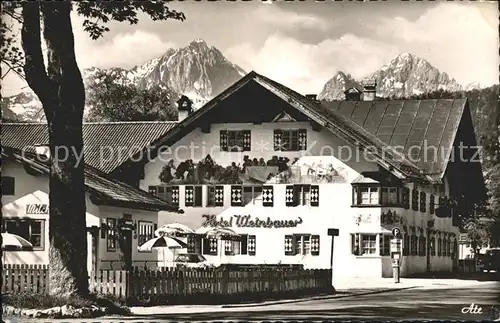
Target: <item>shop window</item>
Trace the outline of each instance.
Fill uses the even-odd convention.
[[[188,207],[202,207],[202,190],[203,190],[201,185],[191,186],[193,185],[186,185],[185,188],[185,206]]]
[[[179,205],[179,186],[155,185],[157,186],[149,186],[148,188],[148,192],[153,195],[157,196],[159,198],[171,203],[175,205]]]
[[[2,232],[6,232],[14,234],[19,236],[25,239],[30,242],[33,246],[33,250],[44,250],[44,228],[45,220],[25,219],[2,219]]]
[[[382,187],[382,192],[381,196],[382,200],[381,204],[384,206],[394,206],[399,204],[398,195],[398,188],[396,187]]]
[[[107,218],[106,220],[107,230],[106,243],[107,247],[107,251],[116,251],[117,245],[117,232],[118,234],[117,227],[117,219],[113,218]]]
[[[357,255],[377,255],[377,248],[376,244],[377,234],[351,234],[351,246],[352,254]]]
[[[420,212],[426,212],[426,193],[422,191],[421,193],[420,191]]]
[[[139,221],[137,231],[138,229],[138,246],[142,245],[149,240],[154,238],[155,225],[153,222],[147,221]]]
[[[238,152],[247,151],[251,150],[251,130],[220,130],[220,143],[221,151]]]
[[[285,255],[311,255],[315,256],[319,255],[320,237],[319,235],[301,234],[296,234],[292,235],[285,235]]]
[[[412,203],[411,207],[413,209],[411,210],[418,211],[419,207],[419,194],[418,190],[414,189],[412,191]]]
[[[276,129],[274,132],[274,139],[273,137],[274,145],[274,151],[296,151],[307,150],[307,129],[291,130]]]
[[[15,179],[14,177],[6,176],[2,176],[1,179],[2,195],[4,196],[8,196],[15,195]]]
[[[208,186],[207,189],[207,206],[212,207],[216,207],[223,206],[224,204],[224,187],[222,186]]]
[[[385,234],[380,234],[379,237],[379,244],[380,248],[379,253],[380,256],[389,256],[390,254],[390,241],[392,237],[391,235]]]
[[[354,205],[379,205],[379,187],[371,186],[361,186],[355,185],[357,186],[353,186],[353,199]]]

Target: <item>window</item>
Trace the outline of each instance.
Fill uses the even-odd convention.
[[[380,234],[379,236],[379,240],[380,250],[379,252],[380,256],[389,256],[390,254],[390,245],[391,235],[384,234]]]
[[[432,193],[430,196],[429,208],[430,214],[434,214],[435,212],[435,197]]]
[[[138,245],[140,246],[142,245],[149,240],[154,238],[154,235],[155,227],[154,223],[147,221],[139,221],[138,226]]]
[[[207,206],[212,207],[214,207],[223,206],[224,202],[224,187],[222,186],[208,186],[207,189]]]
[[[410,254],[408,255],[415,256],[418,254],[418,243],[417,236],[414,234],[413,233],[410,237]]]
[[[2,231],[10,233],[15,234],[29,241],[33,246],[33,250],[44,250],[44,220],[24,219],[2,219]]]
[[[201,185],[194,186],[190,185],[186,185],[185,188],[185,206],[188,207],[202,207],[202,191],[203,189]]]
[[[243,186],[243,190],[242,203],[243,205],[252,204],[256,204],[259,202],[257,201],[262,201],[262,186]]]
[[[441,256],[442,254],[442,240],[440,236],[437,240],[437,256]]]
[[[413,189],[412,192],[412,204],[411,206],[413,211],[418,211],[419,205],[418,203],[419,199],[419,194],[417,190],[415,189]]]
[[[218,242],[217,238],[203,238],[202,241],[202,253],[205,255],[217,255],[218,253]]]
[[[382,205],[397,205],[398,203],[398,188],[396,187],[383,187],[382,190]]]
[[[433,237],[429,239],[429,248],[430,254],[431,256],[435,256],[436,254],[436,241],[435,237]]]
[[[2,195],[6,196],[11,195],[15,195],[15,177],[3,176],[1,177]]]
[[[408,256],[410,253],[410,236],[407,234],[405,234],[403,238],[403,256]]]
[[[222,130],[220,133],[220,143],[221,151],[237,152],[246,151],[251,151],[251,134],[250,130],[235,130],[237,131],[232,130],[228,131],[229,130]]]
[[[421,193],[420,191],[420,212],[426,212],[426,193],[422,191]]]
[[[107,251],[115,251],[117,246],[117,220],[113,218],[108,218],[106,219],[107,231]]]
[[[285,255],[310,255],[315,256],[319,255],[319,247],[320,235],[302,234],[294,234],[292,235],[285,235]]]
[[[224,241],[225,245],[225,255],[255,255],[255,235],[250,235],[245,234],[241,236],[241,241],[232,241],[228,240]]]
[[[286,197],[285,195],[286,206],[297,206],[301,205],[306,206],[319,206],[319,186],[315,185],[287,185],[286,188]]]
[[[403,198],[402,205],[403,203],[403,208],[408,209],[410,208],[410,190],[404,186],[402,194],[403,195],[402,200]]]
[[[418,253],[419,256],[426,256],[426,239],[423,235],[419,236],[418,241],[419,244]]]
[[[355,205],[379,205],[379,187],[354,186],[353,189],[354,199]]]
[[[373,255],[377,254],[377,246],[376,242],[377,236],[376,234],[351,234],[351,244],[352,254],[357,255]]]
[[[173,186],[160,185],[156,186],[149,186],[148,188],[148,192],[153,195],[157,196],[159,198],[169,202],[175,205],[179,205],[179,186]]]
[[[307,130],[303,129],[296,130],[292,130],[276,129],[274,132],[274,151],[299,151],[307,149]]]
[[[264,206],[268,205],[264,202],[270,202],[272,206],[272,194],[268,194],[269,190],[272,190],[272,186],[263,186],[259,185],[251,186],[246,186],[232,185],[231,188],[231,206],[244,206],[249,204],[253,204],[257,205],[262,203],[263,207]]]

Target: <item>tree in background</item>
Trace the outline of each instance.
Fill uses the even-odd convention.
[[[137,12],[143,12],[156,21],[169,19],[184,20],[185,14],[168,9],[166,2],[158,1],[83,2],[57,1],[22,1],[17,2],[1,2],[2,21],[0,25],[2,54],[2,64],[21,75],[41,101],[48,125],[51,165],[49,187],[50,191],[49,260],[49,293],[59,297],[87,296],[88,292],[88,276],[86,263],[87,255],[87,240],[85,211],[84,164],[77,161],[83,150],[82,125],[85,102],[85,92],[83,80],[75,56],[75,46],[70,12],[75,8],[78,15],[85,17],[83,28],[93,40],[99,38],[109,29],[105,25],[110,21],[127,22],[135,25],[138,21]],[[21,27],[21,40],[22,52],[15,36],[18,27]],[[42,42],[47,51],[47,64],[45,64],[42,48]],[[56,150],[66,156],[56,158]]]
[[[116,73],[112,70],[107,71],[99,71],[93,77],[94,81],[87,86],[87,104],[90,108],[88,120],[91,121],[174,121],[178,120],[178,114],[175,102],[177,98],[177,94],[172,90],[164,86],[156,85],[149,88],[142,88],[132,83],[125,81]]]

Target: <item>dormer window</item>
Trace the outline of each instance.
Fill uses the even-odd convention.
[[[356,206],[362,205],[366,206],[375,205],[380,205],[379,199],[380,191],[380,186],[357,185],[353,185],[353,205],[358,205]]]

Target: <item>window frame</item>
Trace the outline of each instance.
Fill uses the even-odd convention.
[[[390,234],[386,234],[383,233],[379,234],[379,255],[382,256],[390,256],[391,250],[391,246],[390,241],[391,243],[392,235]]]
[[[352,199],[353,207],[380,207],[381,197],[381,185],[352,185],[353,189],[353,194]],[[377,196],[377,203],[363,203],[363,194],[362,190],[364,190],[368,188],[369,200],[371,202],[372,198],[372,194]]]
[[[226,240],[224,244],[224,255],[227,256],[233,256],[248,255],[248,245],[249,235],[247,234],[242,234],[240,240]],[[235,246],[238,246],[239,252],[240,253],[234,253]],[[229,251],[227,249],[227,245],[230,245],[231,247]]]
[[[380,205],[385,206],[398,206],[401,204],[400,197],[400,188],[396,186],[381,186],[380,201]],[[395,201],[391,201],[390,196],[391,198],[390,190],[392,189],[396,190],[392,196],[395,198]],[[385,200],[385,197],[387,197],[387,200]]]
[[[358,257],[380,257],[380,248],[378,240],[379,238],[379,233],[351,233],[351,254]],[[364,253],[363,240],[364,237],[374,237],[374,241],[375,245],[376,246],[365,248],[369,250],[374,248],[374,253]],[[358,248],[356,254],[356,242],[358,242]]]
[[[155,224],[153,221],[149,221],[139,220],[137,223],[137,240],[138,246],[139,246],[151,239],[154,238]],[[151,234],[147,235],[148,234],[141,234],[141,225],[147,225],[147,226],[151,225]],[[150,253],[153,251],[151,250],[147,251],[147,250],[142,251],[138,249],[138,252],[145,253]],[[146,236],[146,240],[141,243],[141,237],[144,237],[142,236]]]
[[[33,250],[34,251],[45,251],[45,231],[46,219],[22,218],[2,218],[2,232],[7,232],[18,235],[33,244]],[[10,232],[7,230],[8,222],[13,222],[18,229],[20,222],[28,222],[28,237],[19,232]],[[32,223],[40,223],[40,233],[33,233]],[[32,239],[33,236],[40,236],[40,246],[34,245]]]
[[[226,130],[227,138],[227,151],[230,152],[238,152],[249,151],[248,149],[244,149],[246,148],[244,143],[245,133],[249,131],[250,130]],[[231,141],[235,141],[232,143],[236,143],[236,145],[232,144],[231,145]],[[233,149],[237,147],[237,150]],[[251,133],[250,131],[250,135],[251,137]]]

